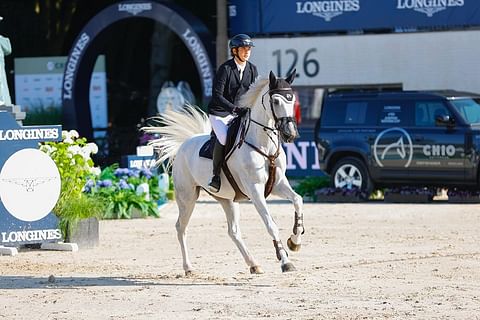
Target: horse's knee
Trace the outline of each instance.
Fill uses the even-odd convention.
[[[296,194],[295,195],[293,200],[294,204],[299,206],[303,205],[303,199],[300,195]]]
[[[183,219],[179,218],[176,223],[175,226],[178,234],[185,233],[188,221],[183,221],[181,220]]]
[[[237,229],[239,228],[229,228],[228,230],[228,234],[232,240],[237,241],[241,239],[241,232]]]

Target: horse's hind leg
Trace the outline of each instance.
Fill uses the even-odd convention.
[[[183,260],[183,267],[186,275],[192,274],[193,269],[189,257],[188,253],[186,237],[186,230],[196,202],[198,198],[199,194],[199,188],[197,187],[189,188],[185,189],[175,185],[176,200],[179,211],[179,215],[176,224],[177,236],[180,244]]]
[[[301,244],[301,236],[304,232],[303,215],[303,198],[299,195],[292,189],[285,176],[283,176],[279,183],[275,187],[272,193],[281,197],[289,200],[293,203],[295,210],[294,224],[293,228],[293,232],[289,239],[287,240],[287,244],[290,250],[295,251],[300,250]]]
[[[259,265],[258,266],[251,254],[249,252],[242,238],[239,222],[240,214],[239,208],[239,204],[231,200],[221,199],[217,199],[223,208],[225,212],[227,220],[228,226],[228,233],[229,235],[240,251],[245,261],[250,268],[250,272],[253,274],[260,274],[264,272]]]

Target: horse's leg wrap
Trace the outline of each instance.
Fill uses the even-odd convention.
[[[283,250],[284,251],[286,256],[288,257],[288,253],[284,247],[283,246],[282,242],[279,240],[280,241],[273,240],[273,243],[276,250],[276,255],[278,260],[281,261],[282,259],[281,252],[279,251]]]
[[[303,221],[303,214],[299,214],[296,210],[295,212],[295,216],[293,229],[293,233],[289,239],[287,241],[287,245],[291,251],[299,251],[301,247],[300,238],[302,237],[299,237],[305,233],[305,231]],[[299,228],[301,228],[302,232],[299,232]]]
[[[302,231],[301,234],[302,236],[305,232],[304,224],[303,219],[303,214],[299,214],[299,213],[295,211],[295,217],[293,230],[293,234],[296,235],[297,235],[298,227],[302,227]]]

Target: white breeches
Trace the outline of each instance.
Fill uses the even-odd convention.
[[[214,115],[209,115],[209,119],[211,123],[213,130],[214,131],[219,142],[223,145],[225,145],[227,136],[228,126],[229,122],[236,116],[232,115],[228,115],[224,117],[222,117]]]

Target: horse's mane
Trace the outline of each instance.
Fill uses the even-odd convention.
[[[267,84],[268,86],[269,80],[258,76],[254,83],[252,83],[248,91],[240,98],[240,102],[239,102],[241,107],[246,107],[251,108],[255,103],[258,98],[262,93],[262,91]]]

